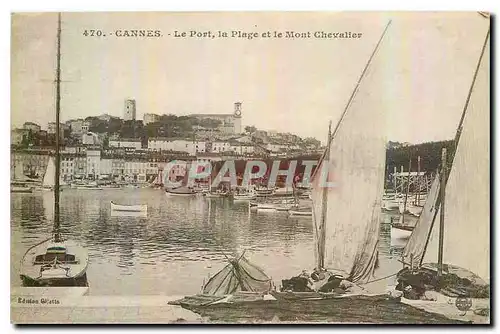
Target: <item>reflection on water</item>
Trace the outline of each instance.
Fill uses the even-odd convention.
[[[163,191],[151,189],[113,189],[98,191],[67,190],[61,193],[61,212],[62,232],[64,236],[78,241],[89,250],[90,261],[88,271],[91,295],[128,295],[151,294],[179,295],[197,293],[206,278],[224,266],[226,257],[245,251],[248,258],[259,265],[276,281],[313,267],[312,226],[311,217],[290,217],[285,212],[261,212],[250,210],[247,203],[235,203],[226,199],[207,199],[203,197],[184,197],[166,196]],[[53,222],[53,195],[50,191],[32,194],[12,194],[11,211],[12,268],[11,279],[13,285],[19,286],[19,262],[27,248],[50,235]],[[383,214],[379,245],[381,270],[391,274],[402,249],[390,247],[390,217]],[[122,204],[148,204],[148,216],[110,215],[110,201]]]

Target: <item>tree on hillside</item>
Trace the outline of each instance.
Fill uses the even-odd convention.
[[[244,130],[245,130],[246,133],[251,134],[257,131],[257,128],[254,126],[245,126]]]

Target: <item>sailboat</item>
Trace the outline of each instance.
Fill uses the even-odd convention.
[[[181,196],[189,196],[196,195],[196,191],[191,187],[188,186],[189,177],[189,173],[191,164],[187,164],[186,166],[186,170],[182,182],[181,186],[173,188],[165,188],[165,191],[166,195]],[[164,177],[168,177],[168,174],[167,176]]]
[[[47,166],[42,183],[42,189],[46,191],[53,191],[55,186],[55,178],[56,168],[54,160],[54,158],[50,156]],[[59,185],[62,185],[62,181],[60,178]],[[59,187],[59,191],[63,191],[61,187]]]
[[[29,184],[34,185],[34,183],[29,181],[33,180],[32,179],[25,176],[23,172],[23,165],[21,164],[15,164],[14,169],[14,173],[13,178],[11,181],[11,192],[16,193],[32,193],[32,188]]]
[[[351,96],[333,131],[329,131],[326,149],[312,177],[313,223],[315,266],[314,272],[319,274],[309,276],[315,283],[307,290],[288,289],[285,285],[285,280],[280,292],[271,293],[277,299],[309,300],[350,296],[363,294],[375,300],[387,298],[387,294],[379,295],[370,293],[360,286],[373,279],[378,260],[378,245],[382,197],[384,186],[386,143],[384,96],[388,96],[376,79],[383,64],[383,57],[379,56],[380,47],[390,25],[389,21],[383,32],[359,79]],[[326,289],[337,281],[350,287],[340,294],[338,289]],[[334,186],[324,184],[328,179],[329,183],[334,182]],[[377,64],[371,63],[378,60]]]
[[[480,300],[484,301],[485,309],[489,309],[490,251],[490,197],[489,193],[490,181],[489,159],[490,155],[489,118],[490,92],[489,77],[489,28],[487,33],[466,101],[455,137],[455,151],[451,159],[451,164],[447,164],[447,153],[443,151],[441,173],[435,177],[429,194],[424,205],[423,212],[405,248],[401,260],[405,266],[398,274],[398,289],[405,292],[404,296],[411,299],[418,299],[427,291],[432,290],[440,295],[451,297],[477,298],[470,305],[479,304]],[[411,301],[409,303],[415,302],[425,308],[437,302]],[[407,295],[406,291],[414,291],[414,296]],[[423,285],[426,289],[421,289],[416,285]],[[413,279],[413,284],[409,284],[409,279]]]
[[[53,235],[49,238],[33,246],[27,250],[22,259],[20,276],[24,286],[88,286],[86,274],[88,263],[88,254],[86,250],[73,240],[63,240],[60,229],[59,200],[60,193],[59,190],[59,182],[60,178],[59,127],[56,125],[56,141],[54,179],[54,222]],[[58,17],[57,42],[56,96],[56,124],[59,124],[60,108],[60,102],[61,98],[60,91],[60,77],[61,69],[60,65],[61,51],[60,47],[61,33],[61,15],[59,12]]]

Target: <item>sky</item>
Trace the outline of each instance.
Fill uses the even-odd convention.
[[[398,13],[394,12],[335,12],[299,13],[295,12],[211,13],[62,13],[62,85],[61,120],[107,114],[123,117],[124,99],[133,98],[137,104],[137,118],[142,119],[144,113],[184,115],[194,113],[232,113],[234,101],[242,102],[242,125],[254,125],[260,129],[294,133],[304,137],[314,137],[324,142],[330,121],[337,122],[368,60],[388,21],[392,23],[380,47],[377,64],[382,64],[373,90],[385,94],[384,104],[379,106],[366,105],[367,111],[374,107],[384,107],[388,121],[386,137],[391,140],[415,143],[453,138],[465,101],[488,27],[489,21],[475,12]],[[55,66],[57,13],[25,13],[12,15],[11,108],[11,127],[19,127],[26,121],[34,121],[44,128],[55,119]],[[176,38],[174,32],[193,31],[238,31],[263,33],[268,31],[325,32],[354,32],[362,34],[361,38],[352,39],[218,38]],[[134,38],[111,36],[112,32],[127,29],[161,30],[162,37]],[[84,30],[101,29],[107,37],[84,36]]]

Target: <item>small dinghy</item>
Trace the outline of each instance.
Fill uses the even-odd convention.
[[[125,205],[117,204],[112,201],[111,200],[110,206],[111,204],[111,211],[128,212],[147,212],[147,208],[148,208],[147,204],[131,205]]]
[[[312,216],[312,208],[298,208],[294,209],[291,209],[288,211],[291,216]]]

